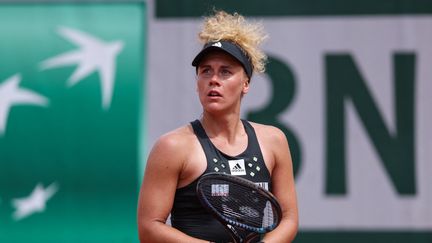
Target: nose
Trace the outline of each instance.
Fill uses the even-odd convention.
[[[220,86],[220,80],[221,82],[219,75],[216,73],[215,73],[210,77],[209,81],[209,85],[212,86]]]

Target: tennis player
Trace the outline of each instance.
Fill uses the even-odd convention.
[[[240,116],[242,97],[248,93],[253,73],[262,73],[265,69],[266,56],[258,46],[267,38],[260,23],[247,21],[244,17],[236,13],[230,14],[219,10],[205,19],[198,38],[204,46],[191,63],[196,69],[196,88],[203,111],[202,116],[188,124],[161,136],[156,142],[149,155],[139,198],[138,215],[139,238],[142,243],[171,242],[232,242],[230,235],[221,224],[201,206],[196,194],[197,181],[204,173],[217,172],[230,174],[248,179],[271,191],[279,201],[283,214],[281,223],[277,228],[263,237],[262,241],[269,243],[291,242],[295,237],[298,227],[298,215],[291,157],[287,140],[283,132],[275,127],[242,120]],[[171,213],[171,225],[166,222]]]

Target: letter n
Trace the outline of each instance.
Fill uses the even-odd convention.
[[[393,56],[394,83],[395,131],[389,131],[365,82],[351,56],[347,54],[327,55],[325,59],[326,67],[326,130],[327,134],[325,143],[326,149],[326,194],[335,195],[342,195],[347,193],[346,168],[346,135],[345,107],[347,100],[351,101],[369,137],[381,160],[383,167],[396,191],[401,195],[412,195],[416,194],[415,171],[414,135],[415,113],[414,89],[415,85],[415,53],[398,53]],[[379,83],[380,80],[373,80]]]

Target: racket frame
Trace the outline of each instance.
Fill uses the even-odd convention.
[[[281,207],[276,198],[271,192],[265,189],[251,181],[240,177],[228,174],[222,173],[212,172],[204,175],[199,179],[197,184],[196,191],[199,200],[203,207],[208,211],[220,222],[224,225],[226,229],[230,232],[232,237],[235,242],[248,242],[253,239],[262,234],[268,233],[277,227],[281,221],[282,213]],[[247,187],[266,197],[272,206],[273,211],[273,215],[277,216],[277,222],[270,227],[263,227],[259,228],[247,225],[241,222],[227,218],[220,212],[214,207],[209,202],[207,198],[202,190],[202,185],[205,181],[214,180],[212,179],[223,181],[240,185],[240,186]],[[238,232],[238,228],[252,232],[246,236],[245,239],[242,239]],[[206,184],[211,186],[211,183]]]

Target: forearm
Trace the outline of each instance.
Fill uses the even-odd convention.
[[[297,233],[298,227],[298,223],[292,220],[286,219],[287,220],[282,220],[278,227],[270,233],[266,234],[263,240],[266,243],[289,243],[293,241]]]
[[[202,243],[209,242],[207,241],[191,237],[176,229],[164,223],[160,222],[152,222],[150,223],[140,225],[139,232],[140,243],[177,243],[179,242]]]

